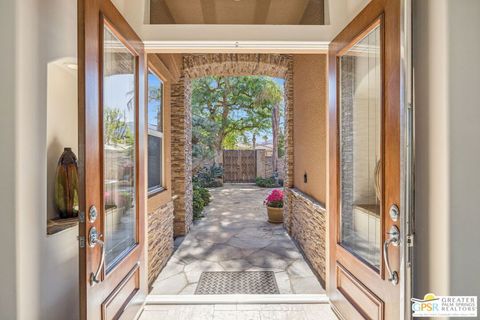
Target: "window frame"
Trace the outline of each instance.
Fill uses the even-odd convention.
[[[165,85],[166,79],[163,77],[161,75],[151,63],[148,63],[146,75],[146,88],[147,92],[146,97],[147,101],[146,106],[147,110],[146,114],[147,120],[147,149],[147,197],[149,198],[159,194],[167,190],[166,186],[165,173],[165,106]],[[161,121],[162,125],[162,132],[150,128],[148,99],[149,89],[150,88],[148,78],[150,73],[157,77],[161,84],[161,111],[162,117]],[[149,171],[148,160],[149,151],[148,144],[148,140],[149,136],[161,138],[161,173],[160,186],[156,186],[151,188],[148,185],[148,175]]]

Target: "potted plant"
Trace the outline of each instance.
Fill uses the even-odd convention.
[[[268,220],[271,223],[282,223],[283,221],[283,194],[282,190],[278,189],[274,189],[268,196],[263,203],[267,206]]]

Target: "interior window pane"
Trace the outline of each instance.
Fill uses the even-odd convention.
[[[381,223],[380,212],[382,198],[381,193],[381,114],[382,110],[381,91],[381,71],[380,26],[378,26],[339,59],[340,67],[340,167],[341,181],[340,185],[341,197],[341,244],[376,268],[380,266],[380,233]]]
[[[162,185],[162,138],[153,135],[149,135],[148,138],[148,187],[149,191],[151,191],[160,188]]]
[[[136,101],[135,92],[135,58],[132,54],[106,26],[104,29],[103,80],[103,119],[104,141],[104,182],[105,238],[106,251],[105,260],[107,272],[133,248],[136,242],[136,211],[135,204],[136,194],[135,187],[136,183],[135,170],[135,134],[136,130],[135,117]]]
[[[163,99],[163,84],[159,77],[153,73],[149,69],[148,76],[148,121],[149,129],[154,131],[163,132],[163,118],[162,113],[163,105],[162,107]]]

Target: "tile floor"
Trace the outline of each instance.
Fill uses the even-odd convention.
[[[140,320],[167,320],[171,319],[180,320],[338,320],[331,310],[329,304],[252,304],[254,305],[247,304],[229,305],[222,304],[220,305],[153,305],[145,307],[139,319]]]
[[[325,292],[311,270],[301,254],[281,224],[278,225],[267,223],[266,209],[263,205],[264,200],[271,189],[263,189],[249,184],[228,184],[221,188],[212,189],[212,202],[206,209],[206,217],[195,223],[190,232],[179,246],[168,263],[154,283],[151,294],[158,295],[194,294],[201,272],[206,271],[256,271],[269,270],[274,271],[277,283],[281,294],[321,294]]]

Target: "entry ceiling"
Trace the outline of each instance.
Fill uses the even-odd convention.
[[[324,0],[150,0],[150,24],[255,24],[278,25],[324,25]]]

